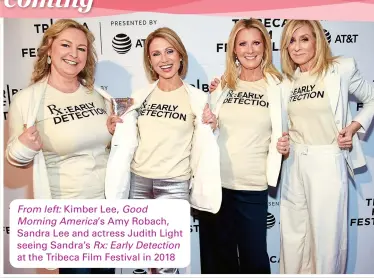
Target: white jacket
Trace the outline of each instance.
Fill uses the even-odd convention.
[[[23,127],[16,127],[12,126],[12,117],[21,117],[23,122],[28,128],[34,125],[38,111],[48,83],[48,77],[47,77],[41,81],[31,85],[16,94],[12,100],[8,113],[10,122],[9,125],[10,131],[9,135],[10,135],[5,153],[6,157],[10,164],[20,167],[24,167],[33,162],[33,191],[34,199],[52,199],[48,176],[44,156],[42,150],[38,151],[33,151],[21,143],[18,138],[23,131],[21,131]],[[107,108],[110,108],[110,102],[111,96],[102,89],[95,87],[95,90],[102,95],[106,101]]]
[[[192,172],[192,176],[190,186],[191,190],[190,195],[190,203],[192,207],[202,211],[217,213],[221,207],[222,194],[220,174],[219,149],[217,144],[216,137],[213,133],[210,126],[202,123],[202,114],[208,98],[205,93],[188,84],[183,82],[185,88],[189,96],[192,111],[196,117],[190,160]],[[157,86],[157,81],[140,90],[133,93],[131,97],[134,99],[134,103],[126,113],[121,116],[123,123],[117,123],[115,132],[112,138],[111,147],[106,173],[105,194],[107,199],[125,199],[129,198],[130,180],[131,175],[130,170],[131,163],[138,144],[138,135],[137,126],[138,110],[141,106],[143,102]]]
[[[347,126],[353,121],[358,121],[363,127],[358,131],[364,133],[368,130],[374,115],[374,87],[362,77],[353,58],[338,58],[334,64],[328,69],[324,78],[324,83],[328,92],[329,100],[331,108],[335,117],[335,123],[338,131]],[[364,166],[366,162],[357,133],[352,137],[353,145],[350,151],[344,150],[344,155],[352,175],[354,169]],[[290,124],[287,111],[288,101],[294,82],[286,80],[283,85],[288,89],[283,90],[283,123],[284,127],[289,128]],[[349,94],[353,94],[358,100],[364,103],[364,106],[353,120],[349,104]],[[298,73],[299,69],[295,71]]]
[[[278,180],[282,159],[282,155],[277,151],[276,147],[278,139],[282,136],[282,98],[281,100],[282,91],[281,82],[270,74],[266,74],[267,82],[268,86],[267,88],[269,104],[269,108],[272,128],[271,142],[270,142],[268,155],[267,157],[266,174],[268,185],[276,188]],[[220,84],[212,94],[211,100],[213,113],[219,118],[219,112],[226,97],[229,90],[226,86],[223,90]]]

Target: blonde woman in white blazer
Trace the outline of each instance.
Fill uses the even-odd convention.
[[[217,87],[211,94],[212,111],[217,116],[220,133],[218,139],[220,150],[221,177],[223,190],[223,197],[221,209],[217,216],[211,214],[201,213],[199,217],[202,274],[270,274],[270,268],[266,240],[267,228],[268,186],[276,187],[281,166],[282,156],[276,149],[278,138],[282,137],[281,75],[275,68],[272,63],[271,39],[264,25],[259,20],[251,19],[238,21],[232,29],[228,42],[226,61],[226,69],[220,85],[212,83],[212,88]]]
[[[185,47],[177,34],[169,28],[159,28],[151,33],[145,41],[144,54],[144,64],[146,72],[153,83],[133,93],[134,103],[128,111],[119,118],[115,116],[108,118],[108,128],[110,132],[114,132],[108,164],[105,193],[108,199],[181,199],[188,200],[194,209],[217,213],[221,204],[221,193],[219,165],[219,151],[213,130],[216,124],[215,116],[210,111],[208,107],[208,95],[183,81],[188,69],[188,57]],[[164,268],[151,269],[151,273],[172,274],[178,273],[178,269]]]
[[[374,114],[374,90],[372,85],[362,77],[353,59],[333,57],[322,27],[318,21],[306,20],[290,20],[284,27],[281,44],[282,69],[286,77],[283,85],[289,88],[284,91],[283,100],[284,126],[287,126],[291,145],[289,155],[284,164],[282,178],[280,215],[281,219],[281,245],[280,268],[281,273],[292,274],[341,274],[345,273],[347,251],[348,172],[353,176],[353,170],[365,165],[365,160],[356,132],[367,131]],[[364,107],[353,119],[349,106],[348,98],[351,94],[364,103]],[[286,145],[280,140],[278,147],[280,151]]]
[[[106,127],[107,118],[110,113],[110,96],[102,90],[94,87],[94,75],[96,63],[96,53],[93,45],[94,37],[92,33],[80,23],[70,19],[63,19],[57,21],[45,32],[39,49],[32,76],[32,84],[15,95],[9,109],[9,132],[10,136],[5,153],[9,163],[19,167],[24,167],[33,163],[33,194],[35,199],[105,199],[104,190],[105,174],[109,151],[107,147],[110,142],[111,136]],[[115,274],[115,268],[59,268],[59,274]]]

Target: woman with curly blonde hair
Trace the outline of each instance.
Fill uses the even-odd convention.
[[[80,23],[69,19],[63,19],[57,21],[46,31],[40,44],[37,58],[32,76],[32,84],[15,95],[9,109],[9,131],[10,137],[6,151],[6,157],[11,164],[20,167],[25,167],[33,162],[33,190],[35,199],[105,199],[104,187],[108,153],[107,146],[110,142],[111,136],[106,127],[106,122],[110,103],[105,100],[111,97],[103,91],[94,87],[94,75],[96,63],[96,53],[93,45],[94,37],[92,33]],[[83,268],[81,269],[60,269],[60,274],[114,273],[114,269],[97,269]]]

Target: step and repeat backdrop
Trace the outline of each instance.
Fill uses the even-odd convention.
[[[95,46],[98,54],[98,63],[96,77],[96,85],[106,90],[114,97],[125,97],[130,95],[132,91],[148,84],[142,64],[143,47],[147,35],[157,28],[166,26],[175,30],[183,40],[189,55],[189,69],[185,81],[206,92],[213,77],[220,76],[224,71],[226,44],[231,28],[239,18],[223,16],[175,15],[152,13],[134,13],[125,15],[77,19],[93,32],[96,38]],[[371,259],[374,246],[374,184],[373,180],[374,170],[374,133],[371,128],[365,137],[360,138],[366,155],[367,166],[356,172],[355,181],[350,183],[349,212],[349,248],[347,273],[374,273],[374,266]],[[4,32],[5,39],[4,60],[3,116],[4,124],[4,149],[7,139],[7,111],[14,95],[29,84],[38,46],[46,29],[57,19],[5,19]],[[374,62],[374,22],[340,22],[322,21],[326,36],[334,54],[354,57],[363,76],[370,82],[374,82],[373,66]],[[20,198],[32,198],[32,168],[18,169],[11,166],[4,159],[4,198],[4,261],[5,273],[43,273],[49,270],[31,269],[16,269],[9,264],[9,234],[13,232],[9,224],[9,205],[12,200]],[[272,273],[279,273],[279,190],[274,190],[269,194],[268,224],[268,250]],[[181,269],[181,273],[200,274],[199,231],[199,223],[197,218],[191,216],[191,263],[189,267]],[[261,20],[269,31],[272,38],[273,59],[276,67],[280,70],[280,39],[282,28],[287,21],[283,19],[263,18]],[[145,273],[148,269],[117,269],[116,273]],[[351,107],[354,114],[362,108],[362,103],[357,103],[352,98]],[[122,43],[121,51],[115,46]]]

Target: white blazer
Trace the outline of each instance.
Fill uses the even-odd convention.
[[[368,130],[374,115],[374,87],[362,77],[353,58],[345,58],[339,57],[336,61],[326,72],[324,79],[324,83],[328,92],[329,100],[332,111],[335,117],[335,122],[336,126],[339,131],[344,127],[348,126],[353,121],[358,121],[363,127],[358,131],[364,133]],[[353,174],[353,170],[364,166],[366,162],[357,134],[353,135],[353,146],[350,151],[346,150],[343,151],[351,174]],[[286,80],[283,85],[288,89],[283,90],[283,125],[287,130],[290,126],[287,109],[289,96],[293,87],[293,81]],[[349,94],[353,94],[357,99],[364,103],[364,106],[353,120],[349,105]],[[296,73],[300,72],[298,67]]]
[[[16,94],[13,99],[10,106],[9,111],[10,124],[9,125],[11,131],[6,150],[5,155],[10,164],[19,167],[23,167],[33,162],[33,195],[34,199],[52,199],[45,159],[42,150],[38,151],[34,151],[23,145],[17,138],[22,134],[17,134],[12,131],[12,117],[20,117],[27,128],[34,126],[41,101],[45,94],[49,76],[46,77],[46,78],[29,86]],[[111,104],[110,102],[111,96],[103,90],[97,87],[93,88],[106,100],[105,103],[108,111],[110,111]],[[11,155],[17,152],[17,156]]]
[[[282,87],[280,86],[281,82],[270,74],[266,74],[267,82],[268,86],[267,88],[269,104],[269,108],[272,128],[271,142],[270,142],[266,168],[267,184],[275,188],[277,185],[281,165],[282,161],[282,155],[277,151],[276,147],[278,139],[282,136],[282,104],[281,93]],[[220,85],[212,92],[211,101],[212,111],[218,119],[220,110],[229,90],[226,86],[223,90]]]
[[[210,126],[202,123],[202,114],[208,98],[207,94],[184,82],[183,83],[189,97],[192,111],[196,117],[190,160],[192,171],[192,176],[190,184],[190,203],[192,207],[202,211],[217,213],[221,207],[222,194],[220,174],[219,150],[215,135],[212,131]],[[143,102],[151,93],[157,85],[157,81],[140,90],[133,93],[131,97],[134,99],[134,103],[126,113],[121,116],[123,123],[117,123],[115,132],[112,138],[111,147],[107,168],[105,186],[105,194],[107,199],[127,199],[129,195],[131,173],[130,168],[133,157],[138,145],[138,133],[137,126],[138,110],[141,106]]]

